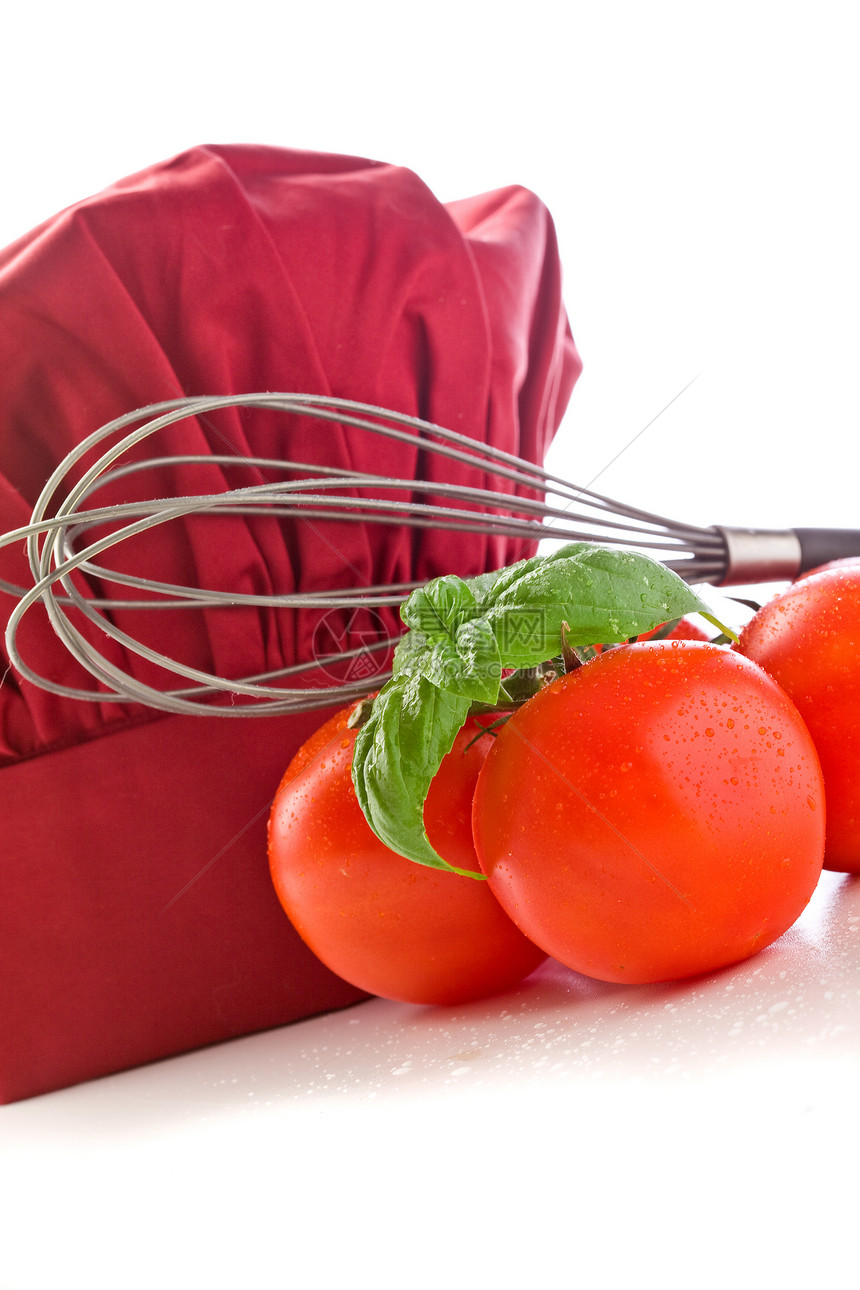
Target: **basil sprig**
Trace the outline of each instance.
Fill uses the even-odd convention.
[[[395,650],[392,678],[380,691],[355,743],[352,773],[357,797],[371,828],[388,847],[416,862],[443,870],[479,876],[450,866],[431,846],[424,827],[423,806],[431,781],[474,704],[485,710],[512,706],[502,678],[504,671],[534,668],[568,649],[620,642],[697,611],[725,631],[700,598],[674,571],[645,555],[608,549],[588,543],[571,543],[548,555],[526,559],[497,572],[466,580],[453,575],[441,576],[410,595],[400,612],[408,629]]]

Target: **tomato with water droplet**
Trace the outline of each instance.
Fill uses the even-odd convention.
[[[386,847],[371,830],[362,813],[352,785],[351,768],[356,732],[348,726],[349,708],[328,720],[297,753],[285,772],[270,813],[268,839],[270,871],[280,903],[305,942],[332,971],[367,993],[405,1002],[450,1005],[489,995],[514,986],[540,964],[546,955],[520,932],[498,903],[487,882],[414,863]],[[471,803],[477,777],[494,737],[471,719],[460,732],[431,784],[423,815],[430,842],[450,865],[480,873],[471,834]]]
[[[804,577],[766,603],[743,628],[736,649],[765,669],[791,697],[804,719],[820,756],[824,777],[827,813],[825,867],[837,871],[860,873],[860,564],[846,561]]]
[[[756,664],[721,646],[690,641],[650,641],[607,650],[527,701],[502,728],[480,771],[473,806],[473,831],[479,860],[495,895],[521,930],[550,955],[585,975],[613,982],[644,983],[694,976],[744,959],[775,941],[801,915],[821,875],[824,841],[824,787],[816,750],[800,714],[783,690]]]

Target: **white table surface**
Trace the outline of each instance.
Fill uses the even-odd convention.
[[[339,1286],[365,1279],[376,1286],[779,1286],[856,1285],[856,1163],[860,1156],[860,879],[826,873],[804,915],[778,943],[745,964],[682,984],[630,987],[593,983],[550,962],[508,995],[454,1009],[417,1008],[379,1000],[0,1109],[0,1286],[5,1290],[209,1287]]]

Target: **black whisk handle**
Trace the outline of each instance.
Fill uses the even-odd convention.
[[[860,530],[850,529],[815,529],[801,528],[795,530],[801,549],[801,563],[799,572],[805,572],[832,561],[849,557],[860,557]]]

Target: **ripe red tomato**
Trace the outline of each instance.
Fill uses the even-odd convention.
[[[744,959],[771,943],[796,920],[811,896],[821,872],[824,834],[823,784],[817,756],[806,727],[788,697],[760,668],[733,652],[704,642],[665,641],[634,644],[607,651],[528,700],[501,730],[480,772],[473,805],[473,829],[479,860],[498,899],[525,934],[561,962],[586,975],[614,982],[646,983],[691,976]]]
[[[742,630],[736,649],[763,667],[792,698],[808,726],[820,758],[824,776],[827,807],[825,867],[838,871],[860,872],[860,565],[847,563],[804,577],[763,606]]]
[[[347,727],[348,708],[331,718],[301,749],[288,767],[275,797],[269,820],[269,858],[271,875],[281,904],[302,938],[328,967],[361,990],[391,999],[422,1004],[456,1004],[511,988],[546,958],[505,915],[486,882],[420,865],[389,850],[373,833],[363,817],[351,781],[351,762],[356,733]],[[471,803],[478,772],[494,739],[471,720],[462,729],[432,783],[425,807],[425,826],[432,845],[449,864],[479,872],[471,834]]]

